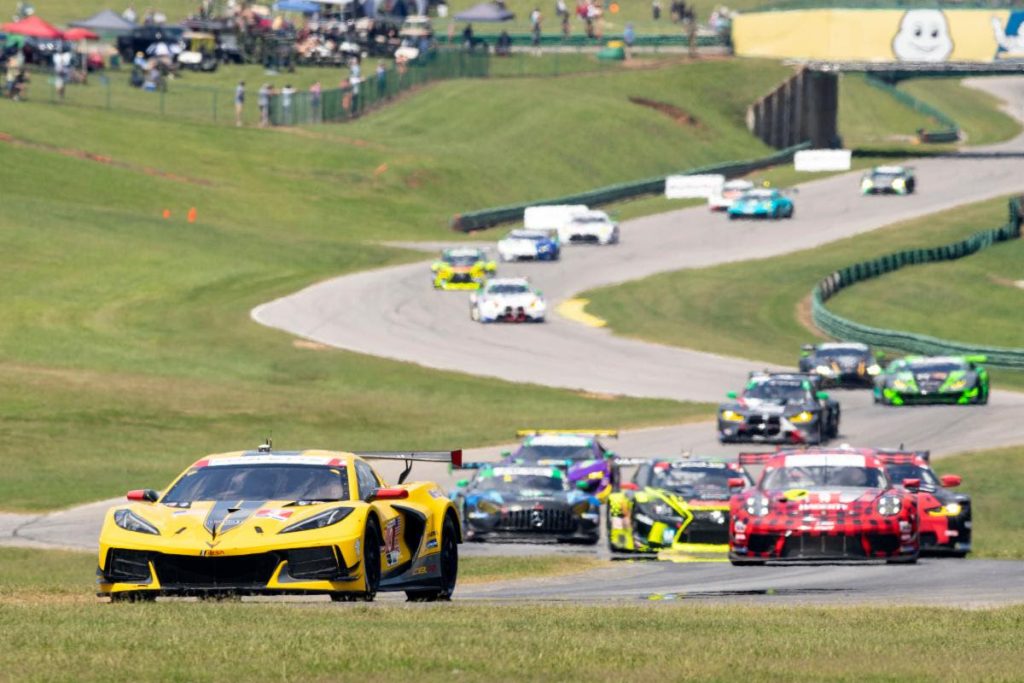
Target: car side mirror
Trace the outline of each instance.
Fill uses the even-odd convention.
[[[622,490],[635,491],[639,490],[639,486],[633,482],[626,482],[621,484],[620,489]]]
[[[580,480],[576,482],[575,487],[580,490],[585,491],[589,488],[589,482],[584,480]]]
[[[828,400],[830,395],[826,392],[820,391],[816,393],[816,397],[821,400]]]
[[[510,457],[512,455],[511,451],[502,451],[500,452],[500,456],[504,458]]]
[[[617,457],[616,453],[612,451],[606,451],[603,457],[607,460],[613,459]]]
[[[127,500],[139,502],[156,502],[159,496],[158,492],[152,489],[141,489],[139,490],[131,490],[126,495]]]
[[[961,476],[954,474],[948,474],[940,477],[940,482],[942,486],[947,488],[951,488],[959,486],[962,482]]]
[[[737,392],[733,391],[730,391],[726,393],[727,398],[733,399],[737,399]]]
[[[902,482],[903,487],[909,491],[915,493],[919,491],[920,487],[920,478],[904,478]]]
[[[460,479],[456,482],[456,486],[460,488],[463,488],[468,486],[469,482],[469,480],[464,478],[465,479]]]
[[[746,483],[744,479],[740,477],[730,477],[727,482],[729,490],[741,490],[745,487]]]

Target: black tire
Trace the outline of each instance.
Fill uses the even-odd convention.
[[[914,555],[902,557],[894,558],[890,558],[886,560],[886,564],[893,565],[897,565],[904,564],[911,565],[916,564],[919,558],[919,554],[915,553]]]
[[[788,219],[792,219],[794,215],[795,209],[794,207],[790,207],[786,215],[787,220]]]
[[[813,437],[808,439],[807,443],[813,445],[818,445],[824,442],[826,432],[821,420],[819,417],[816,434],[813,435]]]
[[[987,389],[983,389],[979,391],[979,395],[976,404],[979,405],[987,405],[989,398],[989,393]]]
[[[737,219],[737,215],[730,213],[728,215],[729,220],[735,220]]]
[[[110,598],[112,603],[133,602],[155,602],[157,595],[155,591],[128,591],[124,592],[111,593]]]
[[[438,588],[429,590],[413,591],[405,591],[408,601],[421,602],[444,601],[450,600],[456,586],[458,570],[458,543],[456,526],[451,514],[447,514],[444,522],[440,543],[440,558],[439,563],[441,575]]]
[[[744,567],[755,566],[763,566],[766,562],[763,560],[746,560],[734,559],[730,557],[729,559],[730,563],[734,566]]]
[[[367,520],[364,533],[363,544],[363,570],[365,578],[365,592],[352,594],[354,600],[359,600],[369,602],[373,601],[378,590],[381,578],[381,533],[376,517],[370,516]]]

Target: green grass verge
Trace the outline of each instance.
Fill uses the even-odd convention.
[[[932,78],[930,79],[911,79],[902,83],[898,87],[917,98],[935,107],[957,122],[966,135],[966,142],[971,145],[981,145],[999,142],[1012,138],[1021,132],[1021,124],[1000,109],[1001,102],[992,95],[966,86],[958,79]]]
[[[423,257],[375,245],[378,239],[451,239],[448,218],[461,210],[574,191],[767,151],[749,138],[742,124],[746,104],[789,72],[770,62],[715,62],[676,68],[554,79],[444,82],[351,125],[292,131],[238,129],[43,104],[3,102],[19,115],[5,118],[0,184],[5,188],[0,223],[4,253],[17,255],[0,274],[6,296],[0,303],[0,435],[8,445],[0,455],[0,500],[7,509],[46,509],[106,497],[136,486],[159,487],[197,455],[248,445],[270,432],[288,447],[387,448],[468,446],[501,440],[524,424],[594,422],[620,427],[670,422],[709,414],[709,406],[591,396],[439,372],[343,352],[295,346],[289,337],[249,321],[249,308],[331,275]],[[686,126],[627,99],[634,95],[658,97],[691,113],[699,123]],[[712,99],[705,95],[723,81],[734,86]],[[194,205],[199,221],[190,225],[182,217]]]
[[[778,363],[796,364],[800,345],[815,338],[809,327],[809,293],[819,279],[835,269],[901,249],[943,244],[965,237],[984,226],[997,226],[1005,220],[1006,198],[973,204],[898,224],[808,250],[777,257],[661,274],[623,285],[593,290],[580,295],[591,300],[587,311],[606,320],[615,332],[656,342]],[[855,320],[886,326],[878,317],[884,309],[888,323],[899,329],[908,329],[907,321],[917,310],[907,310],[907,301],[919,302],[900,288],[893,288],[883,304],[857,291],[866,286],[892,288],[890,277],[913,277],[918,267],[851,288],[850,293],[859,299],[843,307],[830,306],[840,314],[848,314]],[[975,303],[958,312],[955,326],[942,333],[947,337],[957,329],[985,330],[1009,325],[1007,334],[1012,334],[1013,320],[1002,320],[1006,307],[993,310]],[[1024,373],[996,370],[994,374],[994,386],[1024,387]],[[773,282],[772,289],[753,301],[737,282]],[[1003,297],[1002,288],[1010,298],[1018,292],[992,283],[984,296]],[[993,253],[1011,247],[1005,245],[992,249]],[[987,334],[975,341],[991,341]],[[979,254],[961,262],[965,266]]]

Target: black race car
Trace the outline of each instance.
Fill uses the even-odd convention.
[[[750,375],[747,385],[741,395],[729,391],[730,401],[720,405],[718,412],[718,429],[720,442],[766,442],[819,444],[839,434],[840,408],[838,403],[821,390],[821,379],[819,375],[792,373],[755,372]]]
[[[919,480],[920,486],[918,497],[920,542],[922,554],[950,555],[963,558],[970,552],[972,540],[972,509],[970,496],[948,490],[961,484],[961,477],[952,473],[938,477],[930,466],[929,451],[879,451],[878,456],[884,465],[889,479],[893,481]]]
[[[820,375],[822,379],[822,386],[873,388],[874,379],[881,371],[876,355],[867,344],[855,343],[823,343],[816,345],[803,345],[799,366],[800,372]]]

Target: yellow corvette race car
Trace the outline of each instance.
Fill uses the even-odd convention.
[[[440,259],[431,265],[432,282],[435,289],[454,290],[475,290],[480,289],[488,277],[496,273],[496,262],[487,260],[487,254],[485,250],[476,248],[451,248],[443,251]]]
[[[98,594],[116,600],[154,599],[158,596],[207,596],[277,594],[329,594],[335,601],[372,600],[378,591],[404,591],[410,600],[447,600],[455,590],[458,568],[458,544],[462,542],[460,520],[453,504],[435,482],[403,483],[415,460],[461,464],[461,451],[414,453],[355,453],[324,451],[274,451],[266,444],[257,450],[213,455],[193,463],[162,494],[152,490],[130,491],[127,503],[113,507],[107,512],[99,539]],[[369,464],[368,459],[404,460],[405,468],[396,486],[388,486]]]

